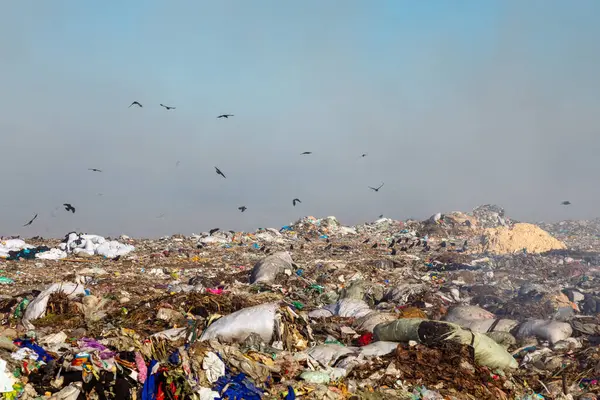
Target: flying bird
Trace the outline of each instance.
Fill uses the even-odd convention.
[[[227,178],[226,177],[223,173],[219,168],[215,166],[215,169],[217,174],[222,176],[223,178]]]
[[[130,106],[127,108],[129,108],[134,105],[136,105],[140,107],[140,108],[143,107],[142,104],[137,101],[133,101],[135,102],[132,102]]]
[[[301,155],[308,155],[313,153],[309,151],[304,151],[306,152],[301,153]]]
[[[247,207],[246,206],[245,206],[238,207],[238,211],[239,209],[242,213],[247,210]]]
[[[89,171],[96,172],[102,172],[102,170],[95,168],[88,168]]]
[[[363,158],[367,156],[368,154],[367,153],[363,153],[361,156],[361,158]]]
[[[34,217],[27,223],[24,225],[23,226],[25,227],[31,225],[33,222],[38,216],[37,212]]]
[[[569,205],[572,203],[569,201],[564,201],[560,204],[563,205]]]
[[[215,233],[221,229],[219,228],[214,228],[209,231],[209,235],[211,235],[211,236]]]
[[[164,107],[167,111],[168,110],[176,109],[176,107],[168,106],[165,105],[161,103],[160,106]]]
[[[378,187],[377,188],[371,187],[369,185],[369,188],[376,192],[378,192],[384,185],[384,183],[383,183]]]
[[[220,115],[216,118],[223,118],[228,119],[230,117],[235,116],[232,114],[224,114]]]
[[[176,167],[178,167],[179,166],[181,162],[178,160],[176,163]]]
[[[300,199],[296,198],[294,199],[293,200],[293,206],[296,206],[297,203],[301,203]]]
[[[64,203],[63,206],[64,206],[66,211],[71,211],[69,212],[75,213],[76,210],[75,209],[72,205],[68,203]]]

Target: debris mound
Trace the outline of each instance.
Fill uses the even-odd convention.
[[[480,251],[496,254],[517,253],[515,252],[526,251],[529,253],[542,253],[554,250],[559,250],[566,249],[565,244],[552,236],[547,232],[535,225],[527,223],[518,223],[510,227],[488,228],[484,230]]]

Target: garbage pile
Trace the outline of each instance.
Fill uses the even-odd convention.
[[[176,235],[153,240],[139,240],[123,237],[116,241],[93,235],[68,233],[63,240],[11,239],[2,242],[0,268],[0,399],[270,399],[595,399],[600,390],[600,255],[565,243],[536,225],[513,222],[496,206],[482,206],[469,213],[438,213],[424,221],[383,219],[345,228],[335,217],[320,218],[306,217],[277,229],[265,228],[254,232],[212,231],[188,236]]]

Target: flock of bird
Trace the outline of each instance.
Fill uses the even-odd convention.
[[[76,211],[75,207],[68,203],[64,203],[63,205],[66,211],[74,214]],[[375,192],[379,192],[384,185],[383,181],[378,187],[367,186],[367,187]],[[227,119],[234,116],[234,114],[222,114],[217,116],[217,119]],[[176,107],[167,105],[160,103],[159,105],[168,111],[177,109]],[[226,175],[216,166],[214,166],[216,174],[226,179]],[[37,212],[33,218],[26,223],[23,227],[30,226],[37,219],[38,215]],[[135,106],[143,109],[143,105],[137,101],[133,101],[128,108]],[[294,198],[291,203],[294,207],[298,204],[302,203],[300,199]],[[96,168],[88,168],[88,170],[92,172],[101,173],[103,170]],[[242,213],[249,209],[244,205],[237,208]],[[301,155],[311,155],[313,151],[306,151],[299,154]],[[569,201],[564,201],[560,204],[567,206],[572,203]],[[365,158],[368,154],[366,153],[362,153],[359,158]],[[175,166],[178,166],[180,162],[178,160]]]
[[[66,211],[74,214],[76,211],[75,207],[68,203],[64,203],[63,205]],[[217,115],[216,119],[227,119],[234,116],[234,114],[226,114]],[[160,103],[159,105],[168,111],[177,109],[176,107],[167,105]],[[216,174],[226,179],[226,175],[216,166],[214,166]],[[135,106],[139,108],[143,108],[143,105],[138,101],[133,101],[128,108]],[[26,223],[24,227],[30,226],[37,219],[38,215],[37,212],[33,218]],[[377,187],[367,187],[377,193],[385,185],[382,182],[381,185]],[[295,206],[302,203],[299,198],[294,198],[291,205]],[[102,173],[102,170],[97,168],[88,168],[88,171],[98,173]],[[249,209],[244,205],[237,208],[242,213]],[[311,155],[313,151],[305,151],[299,155]],[[362,153],[359,158],[365,158],[368,154],[366,153]],[[176,166],[180,165],[180,161],[176,161]]]

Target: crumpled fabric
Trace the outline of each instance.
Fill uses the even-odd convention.
[[[156,371],[158,368],[158,361],[154,360],[151,360],[149,368],[150,373],[146,380],[142,389],[141,398],[143,400],[157,400],[158,389]]]
[[[138,373],[138,381],[143,384],[144,384],[147,378],[147,374],[148,370],[145,362],[143,357],[139,351],[135,351],[135,361]]]
[[[218,379],[213,388],[217,392],[221,393],[221,398],[252,400],[261,400],[263,394],[262,390],[256,387],[251,381],[246,378],[245,374],[241,373],[235,376],[229,374],[225,375]]]
[[[28,259],[32,259],[36,258],[36,254],[45,252],[50,250],[50,248],[46,246],[40,246],[36,248],[27,248],[16,251],[9,251],[7,259],[10,260]]]
[[[55,358],[40,346],[34,343],[33,339],[25,338],[27,339],[16,339],[13,343],[17,346],[21,348],[27,348],[34,351],[38,355],[38,359],[47,363]]]

